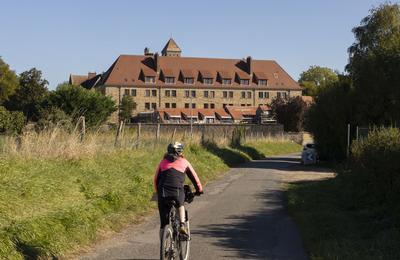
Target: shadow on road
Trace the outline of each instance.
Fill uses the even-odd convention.
[[[215,245],[223,248],[226,252],[225,257],[230,258],[230,252],[235,252],[235,257],[237,254],[240,258],[263,259],[300,259],[291,257],[297,253],[290,249],[281,251],[276,248],[278,241],[278,237],[276,237],[282,227],[282,219],[286,219],[287,215],[283,206],[282,200],[283,192],[276,190],[270,190],[258,195],[253,199],[263,200],[263,207],[252,212],[247,215],[232,215],[226,218],[228,224],[212,224],[201,226],[191,233],[212,238],[217,238]]]

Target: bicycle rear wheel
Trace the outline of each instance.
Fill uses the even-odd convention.
[[[174,259],[175,255],[175,250],[173,240],[174,240],[173,235],[173,230],[171,226],[172,225],[166,225],[164,228],[160,244],[160,258],[161,260],[165,260]]]
[[[190,247],[190,227],[188,219],[186,223],[186,224],[188,232],[188,235],[183,235],[181,234],[179,238],[180,248],[180,260],[187,260],[189,259]]]

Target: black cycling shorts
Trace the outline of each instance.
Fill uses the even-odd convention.
[[[184,199],[185,197],[183,188],[169,187],[164,187],[166,186],[163,187],[159,187],[157,192],[158,194],[158,205],[161,227],[162,228],[166,227],[164,226],[168,224],[169,224],[169,218],[170,206],[169,201],[174,200],[176,204],[176,208],[184,205]]]

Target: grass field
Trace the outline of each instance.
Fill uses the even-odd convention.
[[[373,194],[369,194],[357,187],[351,185],[344,172],[339,170],[340,174],[336,178],[327,180],[290,184],[287,195],[289,210],[299,227],[308,254],[311,260],[334,259],[400,259],[400,211],[398,205],[389,205],[374,203],[370,199]]]
[[[16,148],[13,140],[6,139],[3,143],[6,148],[0,157],[0,258],[15,259],[61,256],[83,245],[89,244],[102,232],[109,230],[118,230],[127,224],[135,223],[155,207],[155,203],[150,201],[153,192],[152,181],[155,169],[164,152],[167,141],[162,139],[159,144],[143,142],[137,150],[127,143],[122,143],[117,147],[113,147],[114,138],[105,136],[89,137],[83,143],[77,142],[79,138],[50,133],[39,136],[21,137]],[[239,149],[229,147],[225,144],[217,144],[210,142],[201,146],[197,141],[187,144],[185,154],[191,162],[204,183],[210,181],[236,164],[250,160],[252,156]],[[271,153],[286,153],[300,150],[300,145],[289,145],[293,150],[287,149],[286,142],[281,140],[274,143],[270,139],[266,144]],[[258,141],[257,147],[263,150],[262,141]]]

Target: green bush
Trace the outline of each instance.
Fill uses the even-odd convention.
[[[357,142],[354,142],[351,148],[352,154],[352,172],[365,183],[367,189],[369,189],[374,195],[380,199],[385,201],[393,199],[393,195],[400,195],[400,130],[397,128],[390,127],[388,128],[384,128],[374,129],[368,136],[368,137]]]
[[[0,133],[14,134],[18,134],[21,133],[24,126],[25,120],[23,113],[21,112],[7,111],[4,107],[0,106]]]

